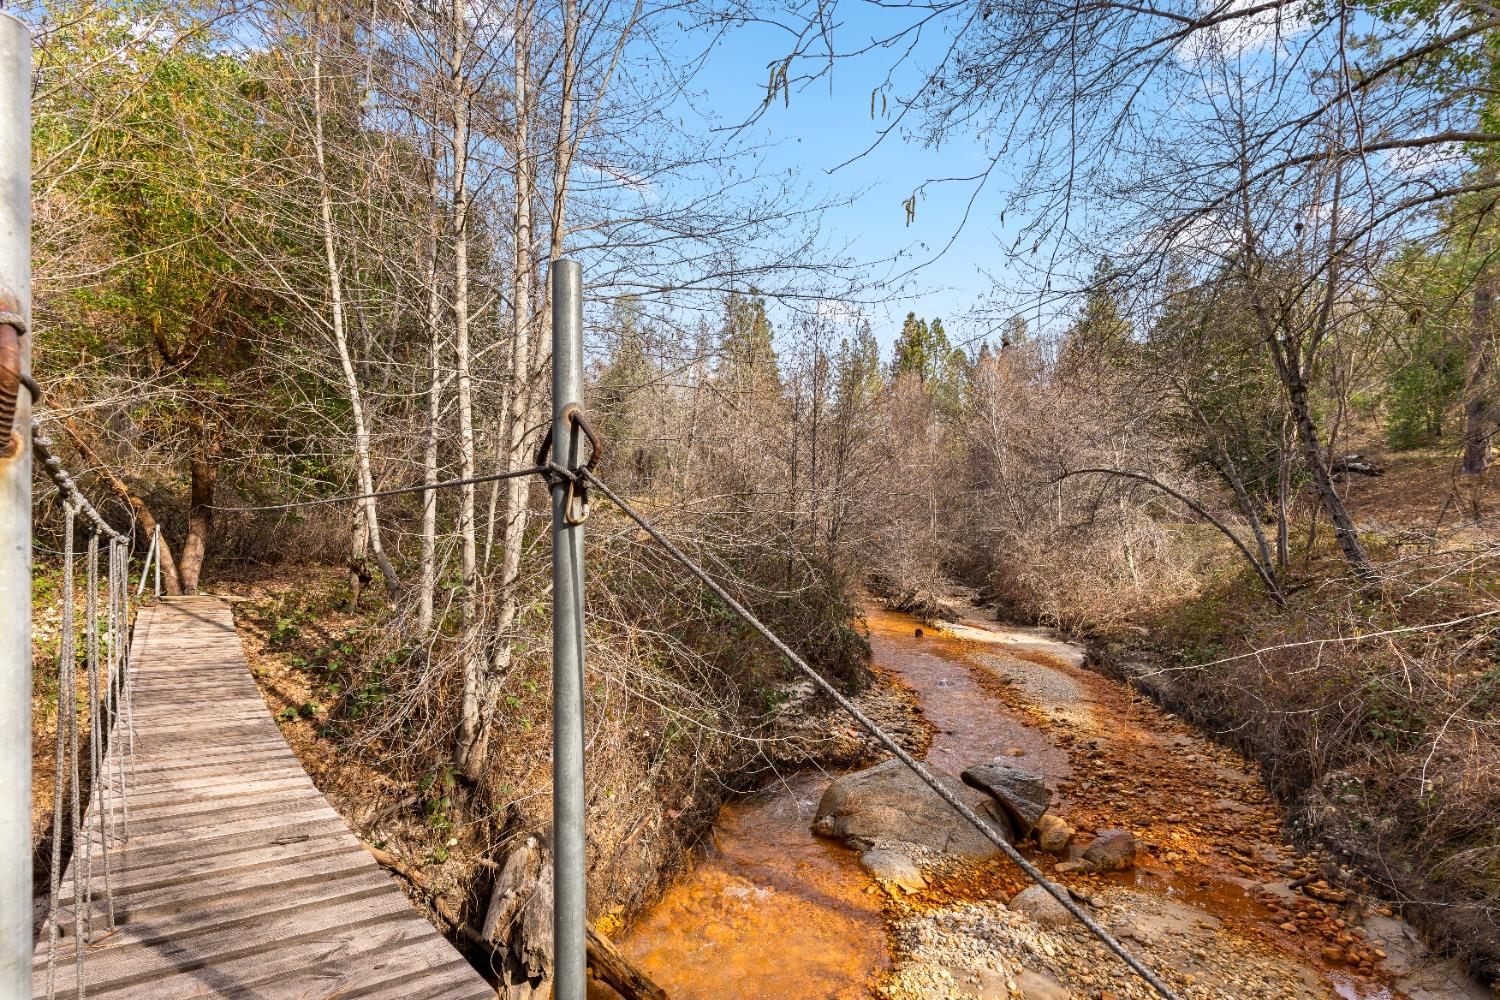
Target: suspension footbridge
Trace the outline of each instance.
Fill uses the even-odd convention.
[[[79,974],[87,997],[228,998],[492,998],[495,991],[416,910],[317,790],[273,722],[249,672],[228,605],[211,598],[177,598],[138,611],[130,658],[132,740],[120,715],[107,752],[130,756],[103,771],[102,783],[123,786],[98,789],[81,829],[58,899],[56,945],[42,932],[33,962],[33,996],[78,996]],[[82,901],[73,894],[75,866],[87,863],[94,869],[84,880]],[[108,893],[100,880],[108,857]],[[83,941],[84,962],[77,962],[78,941]]]

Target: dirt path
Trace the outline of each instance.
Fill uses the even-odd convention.
[[[924,635],[908,616],[872,611],[869,619],[875,664],[912,688],[933,731],[927,761],[950,773],[1003,754],[1045,778],[1055,797],[1052,810],[1078,829],[1068,855],[1056,858],[1027,848],[1034,861],[1089,901],[1096,916],[1188,998],[1489,999],[1455,970],[1427,954],[1403,923],[1315,878],[1322,859],[1299,856],[1284,844],[1279,814],[1243,762],[1121,686],[1085,669],[1082,651],[1042,635],[974,621]],[[1009,862],[963,863],[926,857],[929,888],[915,895],[877,886],[844,848],[816,838],[807,830],[827,776],[806,773],[725,810],[699,866],[626,934],[622,945],[679,1000],[703,998],[977,998],[981,1000],[1150,997],[1150,991],[1075,923],[1022,915],[1004,904],[1028,883]],[[1095,831],[1130,829],[1147,848],[1135,870],[1103,876],[1066,870]]]

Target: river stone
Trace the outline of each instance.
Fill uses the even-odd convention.
[[[1040,885],[1032,885],[1013,896],[1008,905],[1011,910],[1024,914],[1040,925],[1047,927],[1062,926],[1068,924],[1074,919],[1067,909]]]
[[[816,833],[841,840],[854,849],[864,850],[877,843],[905,842],[920,845],[942,853],[975,858],[991,858],[1002,852],[898,760],[893,759],[841,777],[830,784],[819,802],[812,829]],[[995,814],[990,797],[967,788],[952,776],[933,769],[933,773],[955,796],[986,819],[1001,820],[1001,833],[1005,833],[1003,819]]]
[[[962,780],[968,785],[990,794],[1010,819],[1012,828],[1019,840],[1029,835],[1050,804],[1050,793],[1040,777],[1021,768],[1002,757],[990,762],[972,766],[962,772]]]
[[[1044,815],[1038,821],[1035,831],[1038,843],[1042,850],[1054,854],[1060,854],[1065,850],[1074,833],[1070,825],[1060,817],[1053,815]]]
[[[869,873],[878,879],[889,882],[908,892],[916,892],[927,887],[927,883],[916,863],[904,853],[889,849],[872,849],[861,854],[860,863]]]
[[[1134,835],[1127,831],[1118,829],[1109,829],[1101,832],[1084,851],[1083,858],[1095,871],[1105,872],[1125,870],[1134,867],[1140,847]]]

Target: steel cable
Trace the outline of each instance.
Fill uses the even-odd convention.
[[[95,839],[92,827],[98,822],[102,827],[102,817],[96,805],[100,797],[101,757],[100,752],[101,736],[99,714],[97,598],[98,594],[98,533],[90,532],[86,543],[84,626],[85,683],[89,723],[90,788],[89,807],[84,813],[85,827],[74,826],[74,866],[76,871],[79,838],[82,837],[84,897],[81,904],[75,899],[75,906],[81,905],[85,930],[84,941],[91,941],[93,937],[93,871]]]
[[[382,498],[499,481],[534,475],[543,475],[549,470],[547,465],[536,465],[502,473],[495,473],[359,494],[347,494],[324,498],[259,506],[232,506],[206,505],[209,509],[229,513],[256,513],[326,505],[349,501]]]
[[[65,801],[67,769],[69,756],[67,720],[72,706],[70,665],[74,657],[73,642],[73,555],[74,511],[71,502],[64,501],[64,529],[63,574],[58,659],[58,681],[53,808],[53,822],[49,893],[46,998],[52,1000],[55,996],[57,947],[60,931],[58,919],[62,872],[62,818]]]
[[[954,794],[930,771],[908,753],[831,683],[809,665],[696,563],[680,550],[643,516],[585,467],[571,473],[554,467],[555,471],[571,476],[579,476],[598,489],[666,551],[675,560],[725,603],[811,681],[832,699],[878,742],[998,848],[1030,878],[1039,885],[1112,952],[1165,999],[1179,1000],[1173,990],[1101,926],[1071,898],[1066,889],[1050,881],[1001,834]]]

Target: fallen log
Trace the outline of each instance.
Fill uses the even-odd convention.
[[[606,937],[589,927],[587,931],[587,958],[588,966],[594,976],[617,992],[626,1000],[667,1000],[667,993],[625,957]]]
[[[1384,476],[1385,468],[1369,460],[1362,454],[1350,454],[1335,458],[1332,471],[1336,476],[1351,473],[1375,477]]]

